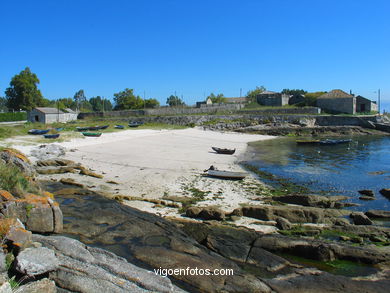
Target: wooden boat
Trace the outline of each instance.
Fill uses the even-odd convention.
[[[59,134],[44,134],[44,136],[43,134],[44,138],[49,139],[55,139],[59,137],[61,135]]]
[[[207,170],[207,174],[208,176],[217,178],[235,180],[239,180],[244,179],[247,175],[247,173],[241,172],[226,171],[218,170]]]
[[[76,130],[80,132],[82,131],[86,131],[89,130],[89,127],[76,127]]]
[[[89,137],[99,137],[103,134],[100,132],[82,132],[83,135]]]
[[[220,148],[216,147],[212,147],[213,150],[219,154],[227,154],[231,155],[235,153],[235,149]]]
[[[63,130],[65,128],[54,128],[55,131],[59,132]]]
[[[99,130],[101,129],[100,126],[94,126],[86,128],[90,131]]]
[[[123,129],[126,127],[122,125],[115,125],[115,128],[118,129]]]
[[[322,145],[328,145],[343,144],[348,143],[352,141],[351,139],[325,139],[327,140],[320,141],[319,144]]]
[[[110,125],[106,125],[102,126],[99,126],[99,129],[104,130],[102,129],[107,129],[109,126]]]
[[[130,127],[138,127],[144,124],[141,122],[131,122],[127,125]]]
[[[29,134],[36,135],[43,135],[49,132],[50,129],[42,130],[36,129],[32,129],[28,131]]]
[[[316,144],[320,143],[320,140],[296,140],[296,143],[300,145],[307,145]]]

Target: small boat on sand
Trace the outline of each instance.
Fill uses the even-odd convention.
[[[29,134],[34,135],[43,135],[49,132],[50,129],[42,130],[36,129],[32,129],[28,131]]]
[[[217,170],[212,164],[208,169],[204,170],[208,176],[222,179],[239,180],[244,179],[247,175],[247,173],[243,172],[239,172],[229,171]]]
[[[86,128],[90,131],[99,130],[101,129],[101,126],[93,126]]]
[[[226,154],[231,155],[235,153],[235,149],[220,148],[216,147],[212,147],[212,148],[216,153],[221,154]]]
[[[343,144],[348,143],[352,141],[351,139],[325,139],[327,140],[323,140],[318,143],[321,145],[328,145]]]
[[[63,130],[65,128],[54,128],[55,131],[59,132]]]
[[[82,132],[83,135],[87,137],[99,137],[103,134],[100,132]]]
[[[247,173],[241,172],[226,171],[220,170],[207,170],[207,174],[208,176],[222,179],[239,180],[240,180],[244,179],[247,175]]]
[[[80,132],[82,131],[86,131],[89,130],[89,127],[76,127],[76,130]]]
[[[144,124],[141,122],[131,122],[127,125],[130,127],[138,127]]]
[[[122,125],[115,125],[115,128],[118,129],[123,129],[126,127]]]
[[[99,129],[103,129],[101,130],[106,129],[110,126],[109,125],[105,125],[103,126],[99,126]]]
[[[55,139],[59,137],[61,135],[59,134],[44,134],[44,136],[43,134],[44,138],[49,139]]]

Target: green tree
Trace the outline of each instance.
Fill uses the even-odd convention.
[[[99,96],[95,97],[93,97],[89,99],[89,102],[92,106],[92,110],[96,112],[107,111],[111,111],[112,109],[112,105],[110,101]]]
[[[255,86],[257,87],[253,90],[248,91],[247,96],[246,96],[249,100],[251,102],[257,102],[257,95],[260,94],[266,90],[267,89],[263,86],[259,86],[261,87]]]
[[[57,101],[61,102],[64,107],[65,108],[60,108],[62,109],[69,108],[73,110],[76,110],[77,106],[76,101],[75,103],[74,99],[70,98],[61,98]]]
[[[299,107],[300,106],[316,106],[316,102],[318,97],[326,93],[327,92],[319,91],[318,92],[314,92],[308,93],[305,94],[305,99],[303,103],[300,103]]]
[[[27,67],[22,71],[13,77],[10,83],[10,87],[6,89],[5,93],[7,100],[7,108],[15,110],[30,110],[38,106],[42,106],[44,101],[41,93],[37,86],[40,82],[36,74],[32,73],[30,69]]]
[[[87,100],[83,89],[82,89],[78,91],[77,91],[74,96],[74,100],[76,104],[76,108],[79,109],[80,109],[83,103]]]
[[[181,100],[178,96],[172,95],[168,97],[166,103],[167,104],[172,107],[174,106],[178,106],[185,105],[184,101]]]
[[[139,109],[143,108],[144,103],[140,96],[134,96],[133,89],[130,89],[126,88],[125,90],[114,94],[115,108],[113,109],[117,110],[134,109]]]
[[[213,103],[225,103],[226,101],[226,99],[222,93],[215,95],[213,94],[215,93],[211,93],[207,98],[210,98]]]
[[[295,96],[300,95],[304,95],[308,92],[302,89],[283,89],[281,93],[284,94],[292,95]]]
[[[155,108],[160,106],[160,104],[158,100],[154,99],[147,99],[143,102],[145,103],[145,108]]]

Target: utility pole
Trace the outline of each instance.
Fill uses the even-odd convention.
[[[242,96],[242,88],[240,88],[240,99]]]
[[[143,104],[144,108],[143,106],[145,112],[146,105],[146,101],[145,103],[146,99],[146,93],[144,89],[144,95]]]

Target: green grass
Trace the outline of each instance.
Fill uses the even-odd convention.
[[[6,113],[0,113],[0,122],[5,122],[18,121],[22,121],[27,120],[27,113],[25,112],[8,112]]]
[[[38,191],[37,187],[33,183],[28,180],[18,167],[8,164],[0,163],[0,188],[8,191],[12,194],[16,195],[20,195],[26,193],[26,192],[37,193]]]

